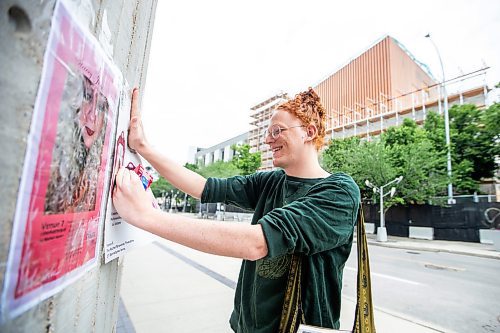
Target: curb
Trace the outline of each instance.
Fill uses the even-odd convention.
[[[396,248],[408,250],[414,250],[432,252],[440,252],[471,256],[492,259],[500,260],[500,252],[488,253],[482,253],[466,251],[440,248],[423,247],[407,245],[386,243],[383,243],[369,240],[368,243],[370,245],[383,247]]]

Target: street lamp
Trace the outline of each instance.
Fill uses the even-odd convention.
[[[449,124],[448,101],[445,76],[443,63],[441,58],[440,53],[436,45],[432,39],[429,32],[425,37],[429,39],[437,52],[440,63],[442,74],[442,82],[440,86],[443,92],[444,104],[445,131],[445,136],[447,151],[447,172],[449,180],[448,189],[447,187],[448,195],[448,204],[453,204],[456,202],[453,196],[452,174],[451,155],[450,132]]]
[[[380,192],[380,227],[377,228],[377,241],[382,242],[387,242],[387,231],[385,227],[383,198],[389,194],[391,198],[395,193],[397,189],[393,186],[389,192],[384,194],[384,187],[394,183],[398,184],[403,178],[403,176],[399,176],[388,183],[382,186],[378,187],[373,184],[368,180],[365,180],[365,185],[373,189],[374,193]]]

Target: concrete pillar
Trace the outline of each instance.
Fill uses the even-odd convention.
[[[0,285],[3,291],[6,266],[11,238],[15,209],[26,150],[27,139],[43,65],[43,61],[56,0],[41,1],[37,0],[6,0],[0,2],[0,82],[0,150],[2,155],[0,162]],[[118,309],[122,266],[118,259],[104,265],[101,247],[101,254],[96,267],[65,289],[35,306],[12,320],[8,320],[0,326],[0,332],[115,332]],[[156,5],[156,0],[141,1],[81,0],[74,2],[76,6],[89,5],[86,9],[92,19],[88,23],[89,30],[97,37],[102,31],[104,19],[110,31],[110,43],[113,47],[113,59],[130,86],[140,86],[144,88]]]

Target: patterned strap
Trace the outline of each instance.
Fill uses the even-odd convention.
[[[376,333],[375,329],[372,298],[369,259],[367,241],[364,223],[364,215],[362,207],[362,205],[358,214],[357,231],[357,247],[358,265],[357,288],[357,300],[353,330],[352,331],[356,333]]]
[[[358,265],[357,288],[357,302],[356,306],[355,319],[352,332],[357,333],[376,333],[374,322],[373,307],[371,293],[371,283],[367,242],[364,224],[364,216],[362,207],[360,207],[357,224],[357,243]],[[280,322],[279,333],[289,333],[296,332],[300,323],[306,324],[304,314],[301,308],[301,270],[302,262],[301,257],[297,255],[293,255],[290,267],[287,283],[283,308]]]
[[[301,312],[301,271],[302,261],[300,256],[294,254],[292,257],[287,283],[283,308],[280,322],[279,333],[285,333],[296,332],[300,323],[298,322],[299,314]],[[301,323],[305,323],[302,313]]]

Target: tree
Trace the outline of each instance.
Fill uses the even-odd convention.
[[[359,186],[364,197],[379,201],[379,196],[373,193],[371,189],[366,187],[365,179],[378,186],[384,185],[399,176],[403,176],[403,180],[397,186],[396,196],[384,199],[384,206],[386,210],[394,204],[423,203],[444,190],[446,182],[446,173],[436,171],[436,166],[443,162],[442,158],[434,148],[433,144],[427,137],[424,130],[411,120],[405,120],[402,126],[390,128],[380,139],[370,142],[362,141],[358,138],[336,139],[332,140],[322,156],[322,165],[330,172],[342,171],[350,174]]]
[[[171,184],[164,178],[161,175],[158,179],[151,184],[151,189],[155,197],[159,197],[163,195],[163,193],[167,193],[176,188]]]
[[[235,152],[231,162],[234,166],[240,170],[242,175],[248,175],[254,173],[261,165],[261,152],[257,152],[253,153],[250,152],[250,145],[246,144],[241,145],[232,145],[231,147]]]
[[[200,169],[199,168],[197,164],[196,164],[187,163],[183,166],[190,170],[196,172]]]
[[[487,137],[483,139],[488,142],[490,146],[490,150],[488,152],[489,156],[494,158],[500,156],[500,132],[499,128],[500,120],[500,103],[494,103],[489,107],[482,113],[481,120],[484,125],[484,130],[482,133]],[[492,171],[496,168],[496,164]]]
[[[321,155],[321,163],[324,168],[331,173],[342,172],[349,174],[359,186],[362,193],[363,197],[372,199],[376,201],[377,199],[372,190],[365,185],[365,180],[369,180],[376,185],[382,185],[396,177],[396,171],[391,162],[388,152],[380,141],[368,142],[363,142],[357,137],[343,139],[335,139],[331,140],[327,148]]]
[[[496,167],[495,158],[499,153],[499,147],[498,143],[500,138],[498,128],[498,124],[500,120],[500,106],[496,103],[484,110],[480,110],[474,105],[469,104],[461,105],[455,105],[449,109],[450,119],[450,132],[452,167],[452,181],[456,193],[470,194],[478,190],[480,179],[493,176]],[[444,134],[444,119],[435,113],[429,113],[424,126],[427,136],[431,141],[437,151],[446,156],[447,153]],[[441,170],[446,170],[446,162],[437,167]]]
[[[391,127],[383,135],[383,141],[389,151],[389,155],[398,175],[402,175],[403,179],[397,186],[398,190],[396,200],[398,197],[400,202],[409,203],[417,203],[421,204],[433,197],[439,194],[443,194],[446,187],[447,180],[446,171],[440,166],[444,165],[446,157],[436,150],[432,142],[427,136],[425,130],[418,126],[415,121],[406,118],[400,127]]]
[[[450,118],[450,123],[455,132],[453,139],[453,151],[455,160],[459,162],[464,160],[472,162],[472,168],[470,176],[473,180],[478,181],[484,177],[492,177],[495,165],[494,158],[492,155],[492,139],[487,131],[485,131],[484,117],[481,115],[486,113],[478,109],[475,105],[469,104],[459,106],[455,105],[449,110]]]
[[[231,177],[233,176],[242,174],[242,171],[237,168],[234,164],[230,162],[217,161],[213,163],[199,169],[198,173],[206,178],[210,177],[225,178]]]
[[[357,136],[344,139],[332,139],[321,155],[321,165],[327,170],[331,172],[344,172],[354,176],[356,173],[357,153],[360,148],[360,140]]]

